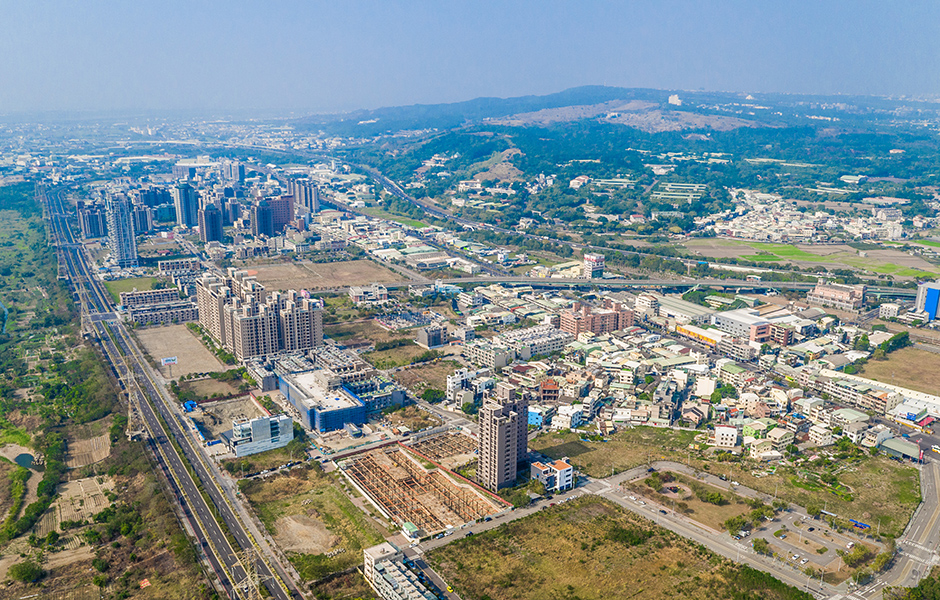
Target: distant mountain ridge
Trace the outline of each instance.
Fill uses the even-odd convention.
[[[683,111],[687,116],[670,120],[692,124],[707,122],[688,117],[689,114],[736,116],[743,126],[765,125],[791,116],[804,117],[810,112],[847,118],[860,115],[896,118],[901,110],[908,117],[940,114],[940,104],[920,101],[856,96],[816,96],[800,94],[757,94],[756,98],[746,93],[668,90],[614,87],[593,85],[577,87],[542,96],[531,95],[509,98],[483,97],[461,102],[438,104],[422,104],[355,111],[348,113],[305,117],[294,121],[300,129],[321,130],[337,135],[357,137],[368,137],[401,131],[430,129],[445,130],[496,119],[498,124],[517,124],[512,117],[571,107],[592,107],[614,102],[646,104],[645,110],[656,112]],[[735,115],[727,110],[719,110],[719,106],[737,106],[743,108]],[[670,105],[668,101],[672,94],[678,95],[683,105]],[[582,118],[591,118],[589,109]]]

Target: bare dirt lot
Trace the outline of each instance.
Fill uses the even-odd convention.
[[[859,374],[860,376],[926,393],[935,394],[940,387],[940,355],[935,353],[913,347],[908,347],[893,352],[883,361],[869,360]]]
[[[240,418],[245,418],[249,419],[264,416],[252,400],[246,397],[217,402],[208,402],[200,405],[199,409],[189,414],[193,420],[197,422],[208,436],[215,440],[221,433],[232,428],[232,420]]]
[[[178,365],[160,366],[159,371],[165,377],[177,378],[185,374],[224,371],[225,367],[185,325],[173,325],[138,330],[136,334],[146,351],[159,364],[160,358],[178,356]]]
[[[313,263],[307,262],[251,266],[248,270],[269,290],[307,289],[311,290],[335,288],[368,284],[373,282],[384,283],[402,281],[401,277],[394,272],[368,260],[357,260],[329,263]]]
[[[323,522],[304,514],[294,514],[277,519],[275,526],[277,533],[276,540],[279,546],[286,552],[295,552],[313,554],[325,554],[342,540],[339,536],[331,534]]]

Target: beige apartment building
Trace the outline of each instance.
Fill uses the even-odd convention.
[[[512,384],[501,382],[496,385],[494,394],[484,399],[482,407],[479,412],[480,433],[479,446],[479,463],[477,471],[478,480],[486,488],[494,491],[514,484],[516,480],[518,463],[526,458],[527,450],[528,401]]]

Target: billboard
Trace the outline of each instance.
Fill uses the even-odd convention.
[[[161,359],[161,362],[163,366],[169,365],[173,365],[178,364],[178,359],[177,355],[172,357],[165,357]]]

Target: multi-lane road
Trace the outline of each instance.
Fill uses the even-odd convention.
[[[249,548],[257,553],[249,571],[255,570],[260,582],[272,597],[284,600],[303,597],[297,587],[274,557],[265,555],[268,547],[257,544],[214,479],[206,458],[181,425],[164,390],[134,341],[114,314],[110,299],[89,269],[82,247],[75,243],[60,191],[49,193],[39,190],[52,233],[53,242],[57,245],[66,275],[81,303],[85,324],[100,342],[105,356],[129,393],[129,399],[149,432],[149,442],[161,468],[165,470],[171,493],[186,517],[197,546],[216,575],[220,586],[230,598],[254,598],[257,592],[247,580],[246,571],[237,553]],[[174,441],[182,452],[177,452]]]

